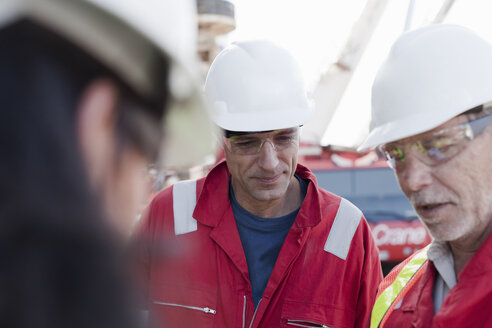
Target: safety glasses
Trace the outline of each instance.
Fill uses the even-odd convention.
[[[488,125],[492,123],[492,115],[488,115],[483,117],[453,126],[444,128],[435,132],[424,134],[416,138],[411,138],[406,141],[399,141],[390,143],[380,146],[380,150],[384,153],[390,166],[394,169],[404,167],[407,156],[410,153],[426,165],[433,166],[446,162],[461,152],[469,141],[471,141],[483,131]]]
[[[266,141],[270,143],[275,151],[279,152],[298,144],[299,138],[298,128],[291,128],[293,129],[288,129],[264,133],[249,134],[233,135],[228,137],[224,137],[224,143],[231,153],[239,155],[254,155],[259,153]]]

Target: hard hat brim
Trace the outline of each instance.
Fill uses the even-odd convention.
[[[357,151],[363,151],[388,143],[414,136],[431,130],[445,123],[451,119],[477,106],[479,106],[489,102],[488,98],[484,98],[484,100],[478,99],[474,102],[470,102],[466,106],[462,106],[462,104],[457,104],[447,112],[432,111],[430,108],[427,112],[422,112],[397,120],[392,121],[374,128],[369,134],[365,141],[357,148]]]
[[[226,115],[221,115],[215,111],[212,115],[212,120],[221,128],[225,130],[241,132],[246,132],[265,131],[283,129],[301,126],[305,124],[311,117],[314,111],[314,105],[310,104],[307,108],[300,109],[296,108],[288,109],[280,111],[266,111],[255,113],[230,113]],[[217,103],[214,108],[220,107]]]

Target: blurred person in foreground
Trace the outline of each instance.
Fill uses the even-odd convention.
[[[371,320],[371,327],[492,327],[492,285],[489,280],[492,275],[492,126],[492,45],[468,29],[454,25],[432,25],[402,35],[394,44],[388,57],[377,74],[372,91],[372,119],[370,135],[360,149],[379,146],[393,167],[402,190],[409,199],[433,238],[432,243],[397,266],[380,285]]]
[[[270,42],[255,40],[235,43],[223,50],[214,60],[207,77],[205,90],[213,104],[211,115],[213,120],[221,129],[220,139],[225,151],[226,160],[217,164],[205,178],[179,182],[159,193],[153,200],[141,221],[142,225],[137,239],[144,241],[140,256],[142,273],[147,284],[147,297],[151,321],[171,327],[340,327],[366,327],[377,287],[382,278],[378,253],[368,225],[359,209],[346,200],[318,187],[314,173],[297,162],[300,128],[309,118],[313,109],[296,62],[288,52]],[[172,245],[166,254],[157,252],[164,245]]]
[[[136,318],[123,244],[147,191],[144,178],[146,165],[158,161],[163,137],[178,138],[173,132],[182,132],[185,137],[207,126],[192,107],[199,92],[185,66],[193,61],[196,26],[194,2],[179,0],[139,1],[79,0],[3,0],[0,4],[0,243],[2,250],[0,269],[0,326],[5,327],[135,327]],[[174,125],[163,127],[163,118],[169,110]],[[167,158],[181,165],[186,159],[170,153]],[[194,117],[201,125],[191,126]],[[201,140],[207,140],[207,132],[200,135]]]

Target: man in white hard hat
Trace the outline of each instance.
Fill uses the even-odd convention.
[[[213,148],[208,146],[205,111],[192,105],[200,95],[191,73],[196,35],[196,4],[192,1],[157,0],[153,1],[119,0],[1,0],[0,6],[0,241],[3,251],[0,273],[0,322],[3,327],[135,327],[132,313],[136,311],[129,296],[124,263],[120,259],[124,242],[146,196],[145,169],[149,163],[162,162],[183,165]],[[174,142],[171,146],[181,149],[175,142],[183,138],[174,132],[180,132],[189,139],[195,132],[201,136],[188,150],[195,158],[186,158],[183,152],[165,153],[165,161],[160,161],[164,135]],[[168,111],[173,126],[163,125]]]
[[[305,89],[298,66],[288,52],[268,41],[247,41],[235,43],[223,50],[214,61],[207,76],[205,90],[212,103],[211,118],[222,130],[221,138],[227,159],[217,164],[203,180],[180,182],[160,193],[152,202],[143,220],[141,240],[150,239],[154,247],[141,250],[142,265],[148,280],[148,300],[152,319],[173,327],[329,327],[365,327],[377,286],[382,277],[378,253],[368,225],[359,209],[347,201],[318,187],[314,174],[297,163],[300,127],[307,121],[313,109]],[[168,253],[158,252],[165,247]]]
[[[492,143],[492,45],[468,29],[454,25],[433,25],[404,34],[395,42],[389,55],[377,74],[372,91],[372,120],[370,134],[361,149],[377,146],[385,153],[396,173],[400,186],[433,237],[432,243],[399,265],[388,275],[380,286],[371,319],[371,327],[492,327],[492,288],[489,279],[492,275],[492,176],[490,147]]]

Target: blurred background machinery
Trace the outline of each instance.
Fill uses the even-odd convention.
[[[221,50],[217,44],[216,37],[222,35],[226,34],[232,31],[236,28],[235,13],[235,9],[234,4],[226,0],[197,0],[198,24],[199,22],[198,48],[199,56],[201,63],[202,76],[205,78],[211,63],[215,57]]]

